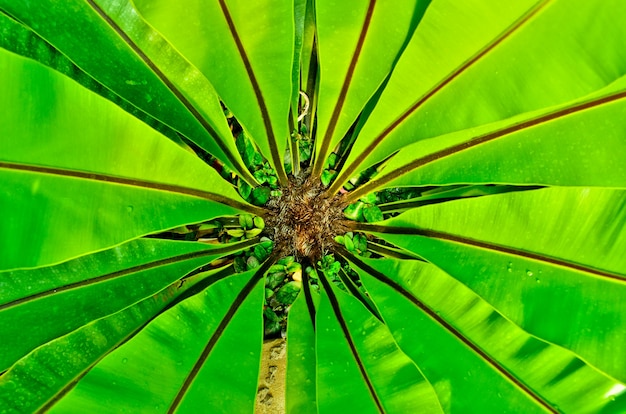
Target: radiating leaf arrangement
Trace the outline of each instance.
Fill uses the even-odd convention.
[[[433,413],[626,413],[626,54],[626,3],[620,0],[521,0],[513,2],[426,0],[332,2],[328,0],[218,1],[120,0],[0,0],[0,185],[0,413],[67,412],[254,412],[262,339],[284,336],[287,342],[286,412]]]

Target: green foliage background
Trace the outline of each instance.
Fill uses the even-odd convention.
[[[402,213],[377,223],[354,223],[355,230],[395,245],[378,260],[335,249],[358,273],[369,296],[349,295],[320,272],[318,293],[305,285],[289,312],[287,402],[288,412],[517,412],[618,413],[626,411],[626,191],[626,3],[620,0],[520,0],[515,2],[426,0],[332,2],[328,0],[190,1],[146,0],[0,0],[0,354],[0,412],[253,412],[263,334],[264,274],[275,258],[256,269],[235,273],[232,266],[206,266],[257,244],[258,238],[224,245],[143,237],[179,227],[243,213],[266,216],[266,208],[251,205],[199,155],[210,153],[252,188],[258,184],[239,154],[220,102],[224,102],[285,186],[289,177],[283,162],[286,151],[296,155],[300,89],[311,98],[311,110],[304,122],[315,139],[312,178],[323,177],[326,158],[343,142],[354,141],[327,193],[335,194],[357,173],[375,166],[378,174],[344,198],[351,203],[386,188],[421,187],[409,201],[381,204],[382,211]]]

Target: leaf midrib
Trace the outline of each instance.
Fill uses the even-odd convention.
[[[5,169],[15,171],[21,171],[42,174],[60,176],[107,183],[118,184],[135,187],[166,192],[181,194],[216,202],[222,204],[235,208],[239,210],[252,212],[260,216],[267,212],[264,208],[246,204],[219,194],[197,189],[176,185],[155,182],[133,178],[115,176],[101,173],[87,172],[70,169],[2,161],[0,161],[0,169]]]
[[[269,268],[277,260],[277,253],[273,253],[266,261],[254,274],[238,294],[211,336],[211,337],[196,361],[196,362],[180,387],[169,407],[167,413],[172,414],[176,411],[188,391],[217,343],[226,329],[228,325],[241,306]]]
[[[538,14],[547,4],[551,0],[542,0],[532,8],[524,15],[501,33],[481,50],[480,50],[468,60],[451,72],[436,85],[424,95],[418,99],[415,103],[380,133],[353,161],[335,180],[328,192],[333,194],[337,192],[345,181],[355,172],[358,167],[374,149],[378,145],[392,133],[405,120],[410,116],[427,101],[435,95],[487,54],[493,50],[516,31]]]
[[[28,296],[22,297],[0,305],[0,312],[12,307],[57,294],[67,291],[93,285],[129,275],[180,262],[208,256],[226,254],[242,249],[258,242],[255,238],[236,245],[227,246],[220,248],[187,253],[161,259],[115,271],[98,276],[59,286],[54,287]]]
[[[316,177],[320,175],[325,161],[326,154],[329,148],[331,141],[333,135],[343,108],[359,59],[369,28],[376,3],[376,0],[370,0],[363,25],[351,60],[339,95],[331,116],[330,120],[321,144],[319,154],[316,159],[312,175]]]
[[[105,11],[93,0],[85,0],[88,5],[97,13],[122,40],[149,68],[184,106],[201,125],[213,139],[237,171],[245,180],[251,184],[257,182],[247,169],[241,167],[239,162],[230,149],[219,139],[219,135],[195,107],[164,73],[159,68],[153,60],[147,55],[143,51]]]
[[[239,35],[229,10],[224,0],[219,0],[219,4],[230,31],[251,84],[260,110],[264,126],[268,139],[272,160],[274,164],[280,184],[287,187],[288,179],[284,170],[283,162],[283,158],[279,151],[276,136],[271,121],[266,103],[257,78],[251,64],[250,60]]]
[[[538,261],[593,275],[622,283],[626,283],[626,278],[619,274],[573,262],[517,248],[509,247],[439,231],[417,228],[399,227],[360,223],[356,223],[353,229],[367,232],[385,234],[415,235],[442,240],[446,240],[456,243],[521,257]]]
[[[367,183],[346,195],[345,199],[347,203],[353,202],[360,197],[383,186],[401,176],[411,172],[416,169],[426,165],[480,145],[506,137],[514,133],[521,131],[586,110],[592,109],[621,99],[626,98],[626,90],[617,92],[574,104],[552,112],[534,117],[518,123],[475,137],[463,142],[416,159],[378,178]]]
[[[342,254],[370,275],[382,283],[386,285],[404,297],[435,321],[473,351],[516,387],[521,390],[536,402],[551,413],[558,413],[551,404],[516,377],[506,368],[500,364],[485,351],[444,319],[427,305],[402,286],[348,252],[344,251]]]
[[[359,355],[355,344],[346,322],[341,313],[339,304],[330,284],[322,272],[319,279],[321,282],[329,300],[332,309],[345,337],[351,352],[363,379],[380,413],[385,413],[383,406],[365,368],[364,364]]]

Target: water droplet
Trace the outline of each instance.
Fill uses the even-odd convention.
[[[540,279],[538,278],[534,279],[536,280],[536,283],[541,283]]]
[[[129,361],[128,360],[127,358],[123,358],[121,362],[124,364],[125,364]]]
[[[533,276],[533,272],[529,270],[526,271],[527,276],[531,277]]]
[[[127,212],[130,213],[134,210],[134,207],[132,205],[128,205],[126,208]]]
[[[508,272],[511,273],[512,273],[513,269],[512,268],[513,264],[512,262],[508,262],[507,269]]]

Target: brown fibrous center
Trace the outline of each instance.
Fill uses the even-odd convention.
[[[286,188],[282,188],[282,196],[271,199],[268,205],[271,212],[266,221],[266,228],[269,235],[275,242],[275,248],[283,255],[292,255],[299,258],[307,257],[314,261],[318,260],[324,255],[332,251],[333,240],[336,235],[343,234],[348,230],[342,211],[345,206],[342,202],[340,196],[324,197],[324,189],[319,180],[308,179],[301,181],[293,179]]]

